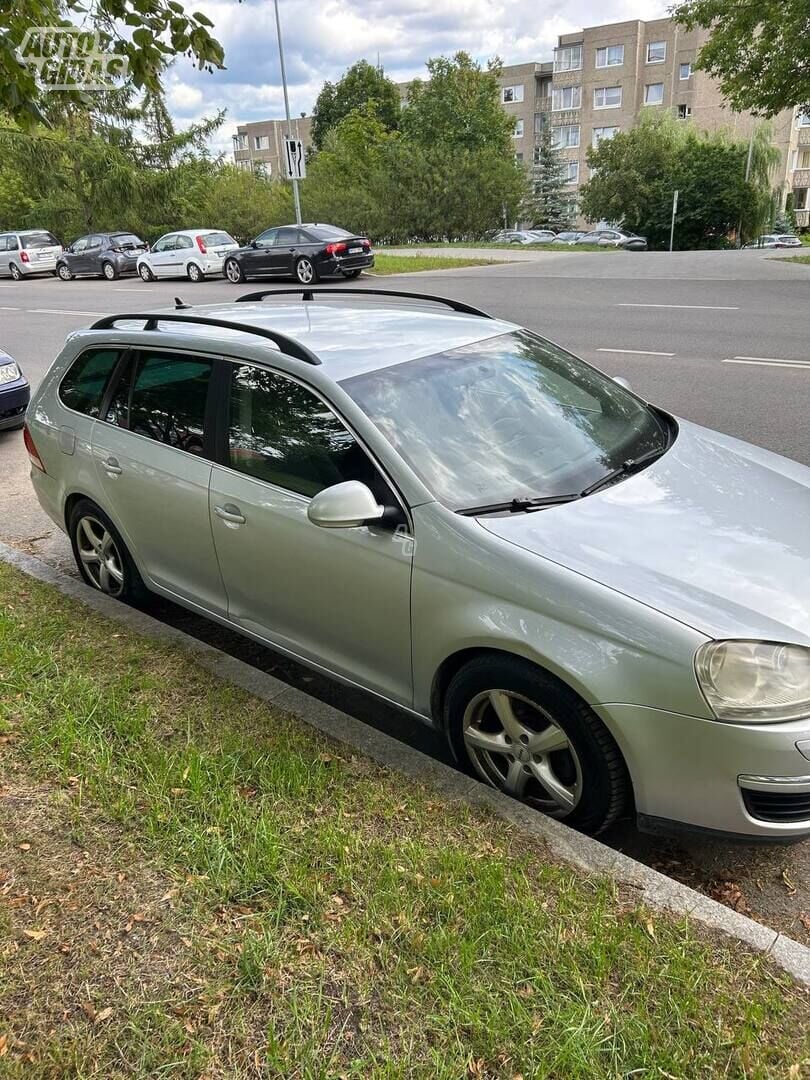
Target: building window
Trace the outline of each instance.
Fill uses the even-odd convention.
[[[522,118],[515,120],[515,123],[513,133],[513,138],[522,138],[524,134],[524,122]]]
[[[646,63],[660,63],[666,60],[666,41],[656,41],[647,44],[647,48]]]
[[[806,112],[804,113],[800,113],[798,117],[798,126],[803,127],[810,126],[810,112]]]
[[[580,70],[582,67],[582,56],[583,48],[581,44],[579,45],[566,46],[555,48],[554,61],[554,71],[558,72]]]
[[[235,150],[244,150],[248,149],[248,141],[246,133],[237,133],[233,138]]]
[[[684,104],[678,104],[677,109],[677,120],[687,120],[691,118],[692,112],[691,106]]]
[[[264,150],[269,149],[270,144],[269,135],[256,135],[254,138],[254,148],[258,150]]]
[[[598,48],[596,51],[596,58],[595,67],[602,68],[613,66],[621,66],[624,61],[624,44]]]
[[[552,144],[555,148],[570,147],[578,147],[580,144],[580,127],[577,123],[576,125],[565,125],[552,128],[551,134]]]
[[[579,161],[569,161],[565,163],[566,170],[565,177],[565,182],[568,184],[574,184],[578,183],[579,175]]]
[[[581,105],[581,86],[571,86],[569,87],[557,87],[553,88],[552,97],[552,111],[561,111],[567,109],[578,109]]]
[[[655,105],[662,104],[664,96],[664,83],[657,83],[655,84],[646,84],[644,92],[644,105]]]
[[[681,81],[688,80],[692,74],[692,66],[691,62],[685,62],[679,64],[679,78]]]
[[[516,163],[521,164],[523,163],[524,157],[523,152],[515,152],[515,159]]]
[[[620,131],[619,127],[614,126],[612,127],[594,127],[592,134],[592,143],[593,147],[597,147],[601,142],[612,138]]]
[[[502,103],[506,104],[523,102],[524,98],[524,87],[522,83],[521,85],[506,86],[502,87]]]
[[[794,169],[798,169],[805,170],[810,169],[810,149],[803,149],[800,151],[796,151],[796,159],[794,165]]]
[[[545,115],[542,113],[534,113],[534,133],[538,135],[542,134],[545,129]]]
[[[622,86],[613,86],[611,87],[603,87],[594,89],[594,94],[593,105],[594,109],[598,109],[620,107],[622,103]]]
[[[793,188],[794,204],[794,210],[805,210],[810,208],[810,199],[808,196],[810,189],[806,188]]]

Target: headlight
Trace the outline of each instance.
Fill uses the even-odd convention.
[[[21,373],[17,364],[13,361],[7,360],[0,354],[0,385],[12,382],[17,380],[21,377]]]
[[[698,651],[695,658],[696,675],[703,692],[717,719],[744,722],[768,722],[787,721],[810,717],[810,648],[795,645],[755,641],[733,640],[706,643]]]

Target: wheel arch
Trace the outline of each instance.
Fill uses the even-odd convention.
[[[126,531],[120,525],[115,515],[99,502],[97,498],[85,491],[72,491],[65,497],[63,512],[65,531],[72,543],[70,531],[70,518],[74,508],[80,501],[88,501],[109,519],[115,527],[139,573],[144,580],[147,578],[139,552]]]

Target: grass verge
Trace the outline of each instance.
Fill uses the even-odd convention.
[[[379,275],[435,270],[454,269],[473,266],[498,265],[504,260],[440,256],[411,256],[393,255],[383,252],[375,254],[375,265],[372,273]]]
[[[559,864],[507,823],[385,771],[205,672],[178,651],[141,639],[0,562],[0,1077],[7,1078],[122,1077],[425,1080],[654,1077],[800,1077],[808,996],[763,960],[688,923],[650,913],[616,883],[583,875]]]
[[[810,265],[810,254],[803,254],[803,255],[771,257],[776,261],[782,261]]]

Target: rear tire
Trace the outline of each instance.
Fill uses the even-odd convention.
[[[118,268],[112,263],[105,261],[102,265],[102,276],[109,281],[117,280],[119,276]]]
[[[187,274],[188,278],[192,283],[199,284],[204,278],[203,272],[197,264],[193,262],[190,262],[187,267]]]
[[[444,718],[448,738],[457,757],[469,761],[478,776],[494,787],[586,833],[599,833],[618,819],[631,804],[631,782],[617,745],[599,718],[569,687],[538,667],[518,657],[491,654],[471,661],[453,677],[445,695]]]
[[[318,273],[312,261],[306,257],[301,257],[296,261],[294,269],[294,275],[297,281],[303,285],[310,285],[318,282]]]
[[[155,280],[155,276],[147,264],[141,263],[138,267],[138,276],[145,282],[150,282]]]
[[[68,529],[75,560],[82,579],[91,587],[127,604],[141,604],[149,597],[149,593],[118,531],[108,516],[90,499],[80,499],[69,514]]]
[[[246,282],[246,277],[243,269],[239,263],[234,259],[230,259],[226,261],[224,268],[224,275],[227,280],[233,284],[240,284]]]
[[[24,276],[17,265],[12,262],[9,266],[11,276],[14,281],[21,281]]]

